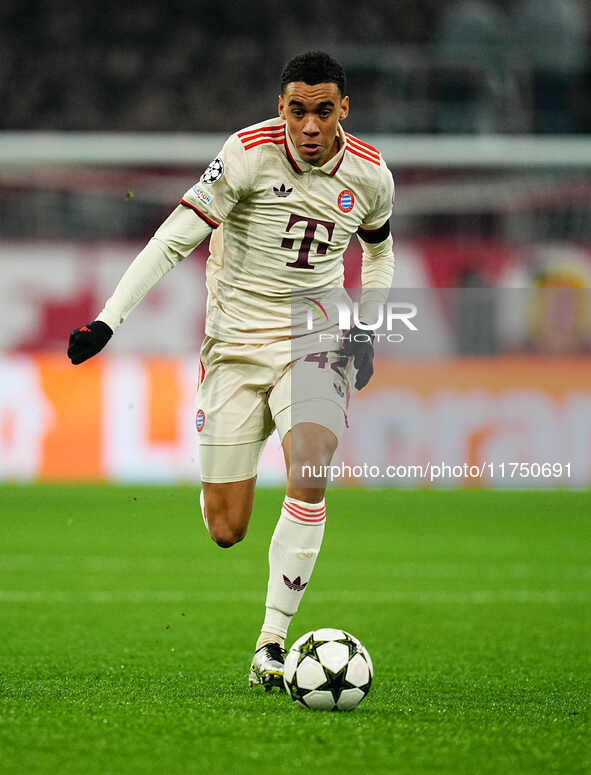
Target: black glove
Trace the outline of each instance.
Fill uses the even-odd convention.
[[[73,364],[79,364],[93,356],[103,349],[113,334],[112,329],[105,323],[101,321],[93,321],[87,325],[76,329],[71,332],[67,354]]]
[[[373,365],[374,351],[373,344],[375,337],[374,331],[366,331],[361,329],[354,325],[347,335],[344,336],[343,346],[340,351],[346,356],[354,356],[354,365],[357,371],[355,386],[358,391],[367,385],[373,373]]]

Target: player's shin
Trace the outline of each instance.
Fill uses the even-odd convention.
[[[285,496],[282,510],[271,541],[269,552],[269,578],[266,602],[266,614],[257,648],[273,640],[283,645],[291,619],[296,612],[310,579],[322,542],[325,523],[325,499],[318,503],[313,504]]]

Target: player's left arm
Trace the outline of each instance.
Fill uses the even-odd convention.
[[[359,311],[359,321],[368,326],[377,323],[380,308],[387,300],[391,286],[395,263],[393,248],[393,240],[390,229],[390,219],[394,196],[394,184],[391,174],[383,162],[380,168],[380,177],[373,210],[359,228],[357,233],[362,247],[361,296]],[[371,330],[361,329],[354,326],[345,339],[343,350],[345,354],[354,356],[354,364],[357,371],[355,387],[359,390],[366,386],[373,374],[374,343],[375,335]]]

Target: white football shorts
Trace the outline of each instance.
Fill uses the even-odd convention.
[[[345,364],[336,351],[310,353],[294,360],[291,340],[284,340],[263,344],[251,344],[227,342],[206,336],[202,344],[200,356],[200,375],[195,418],[200,447],[201,479],[206,482],[224,482],[239,481],[256,476],[259,458],[267,439],[276,427],[281,440],[294,425],[301,422],[317,423],[329,429],[339,441],[347,422],[347,414],[354,371],[350,358]]]

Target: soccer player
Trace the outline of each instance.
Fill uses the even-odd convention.
[[[98,353],[150,288],[206,238],[211,237],[206,272],[208,294],[205,336],[201,349],[196,421],[200,447],[202,517],[211,536],[220,547],[230,547],[245,536],[251,515],[259,455],[274,428],[279,432],[287,470],[287,492],[270,545],[266,611],[250,669],[249,685],[281,686],[285,637],[311,576],[324,535],[326,478],[313,472],[330,463],[346,424],[351,380],[361,390],[373,374],[373,336],[356,326],[320,346],[318,331],[335,331],[335,315],[328,312],[331,292],[343,288],[343,254],[352,236],[357,233],[363,247],[360,325],[375,321],[375,304],[385,300],[391,284],[394,262],[389,222],[394,193],[393,179],[378,150],[344,131],[340,123],[350,112],[343,67],[326,53],[315,51],[298,55],[286,65],[281,75],[278,116],[236,132],[131,264],[97,318],[71,333],[68,354],[75,365]],[[320,317],[319,328],[300,330],[294,324],[294,298]]]

